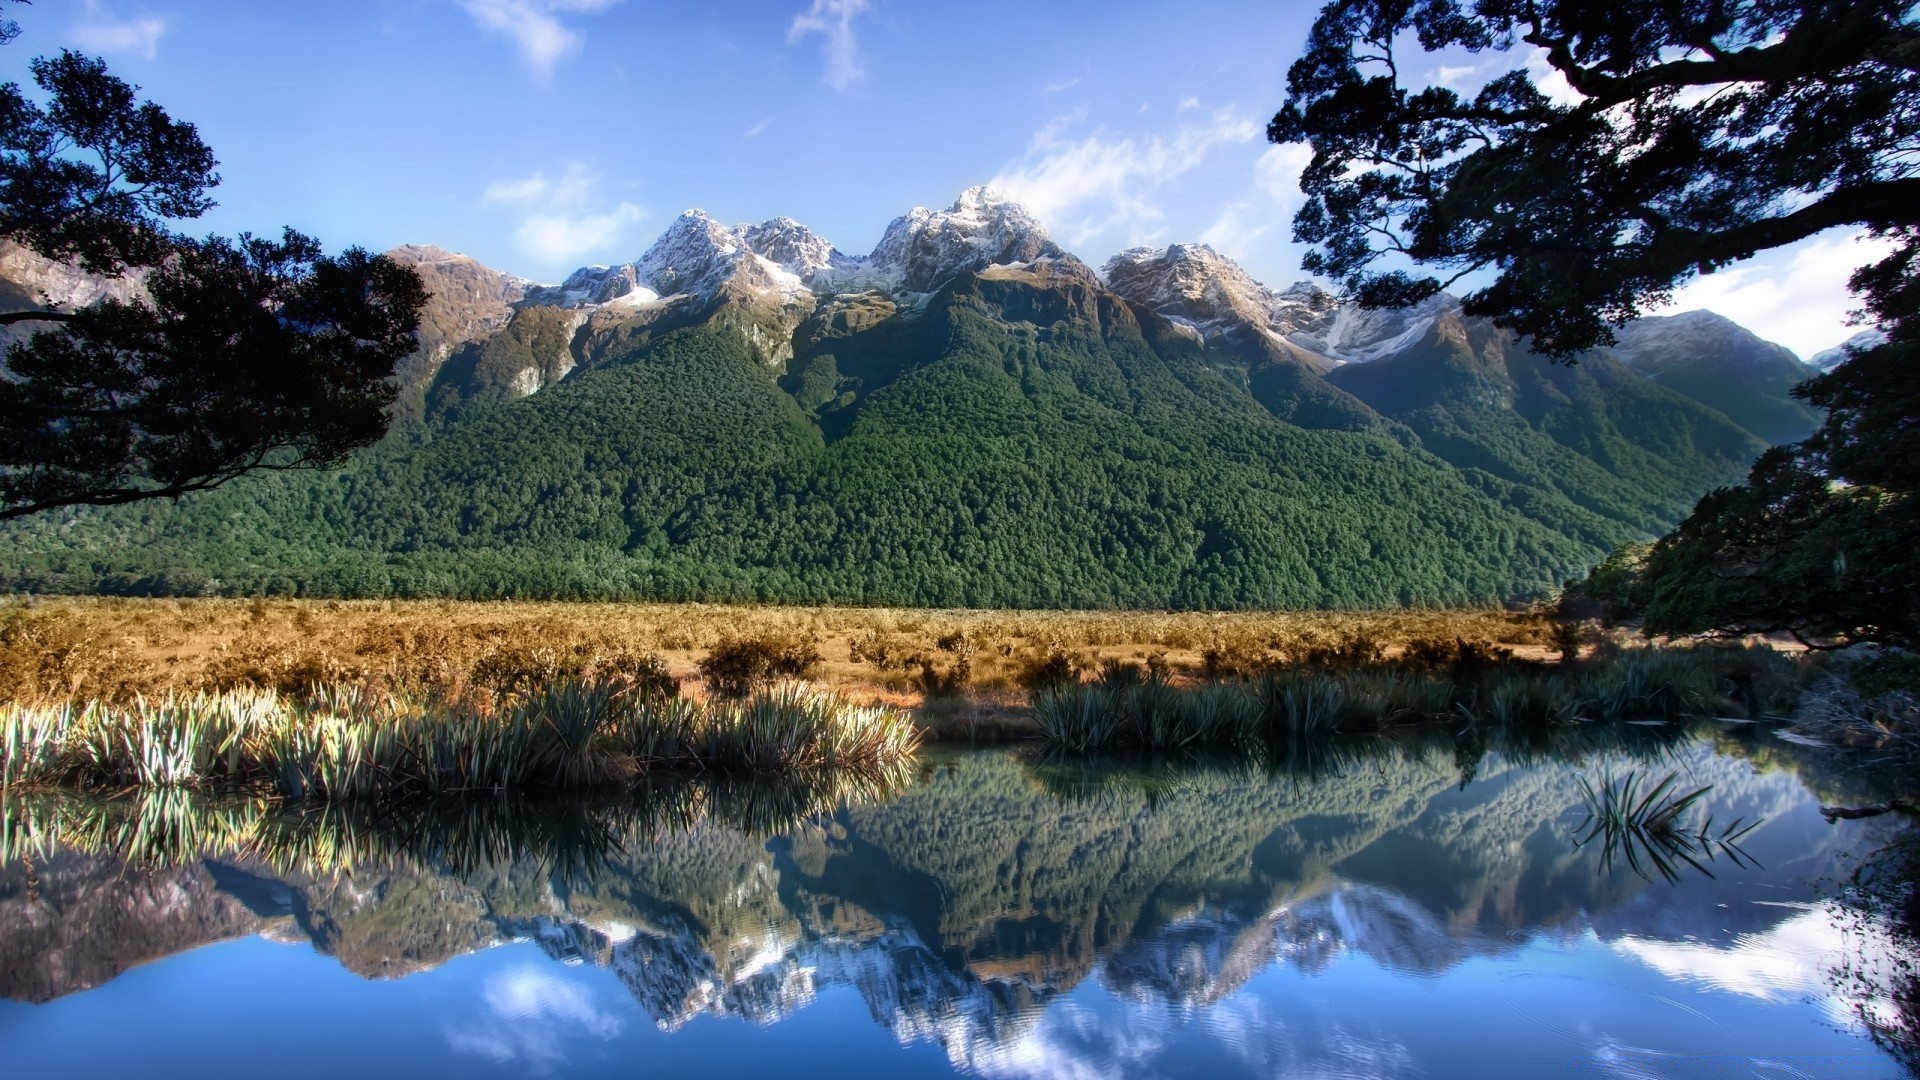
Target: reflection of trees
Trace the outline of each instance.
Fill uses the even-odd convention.
[[[706,1013],[770,1022],[791,1014],[827,985],[851,986],[899,1039],[938,1041],[957,1063],[988,1062],[1030,1028],[1047,1004],[1091,975],[1121,998],[1206,1008],[1275,962],[1315,971],[1346,950],[1400,971],[1438,972],[1542,930],[1713,937],[1698,919],[1725,920],[1710,902],[1681,905],[1631,875],[1604,876],[1568,842],[1580,793],[1569,768],[1514,766],[1552,751],[1486,744],[1465,787],[1453,742],[1424,735],[1326,747],[1303,773],[1240,761],[1087,765],[995,752],[953,757],[898,791],[663,783],[614,800],[547,802],[524,799],[290,813],[266,804],[86,803],[64,798],[9,804],[5,840],[14,858],[0,878],[0,995],[40,999],[97,984],[131,963],[218,938],[263,932],[306,941],[365,976],[398,976],[498,942],[530,939],[558,960],[607,967],[663,1029]],[[1790,854],[1823,842],[1795,824],[1804,795],[1788,775],[1754,776],[1739,761],[1675,747],[1672,734],[1646,750],[1690,771],[1736,813],[1792,819],[1755,835],[1756,855],[1811,876]],[[1570,752],[1584,769],[1619,757],[1622,749],[1578,742]],[[1710,899],[1733,884],[1701,881],[1687,887]]]
[[[1876,1044],[1899,1060],[1909,1072],[1920,1076],[1920,836],[1909,828],[1889,840],[1856,870],[1833,913],[1848,946],[1829,975],[1834,987]]]

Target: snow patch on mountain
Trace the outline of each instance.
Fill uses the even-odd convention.
[[[981,271],[991,266],[1021,264],[1068,257],[1034,215],[1023,206],[984,186],[968,187],[948,209],[939,212],[919,206],[891,222],[873,252],[857,266],[837,270],[830,283],[836,292],[868,287],[927,294],[962,273]]]
[[[1341,304],[1322,328],[1304,328],[1289,335],[1290,339],[1345,363],[1367,363],[1398,354],[1422,340],[1442,315],[1460,311],[1460,300],[1449,294],[1439,293],[1417,304],[1402,308],[1366,308],[1353,304]]]
[[[1884,331],[1876,328],[1862,331],[1851,336],[1840,345],[1820,352],[1809,358],[1805,363],[1821,372],[1829,372],[1847,360],[1855,352],[1872,349],[1886,343],[1888,338]]]
[[[1277,344],[1294,342],[1294,335],[1304,331],[1310,335],[1329,323],[1338,304],[1334,297],[1306,281],[1277,293],[1252,277],[1242,266],[1205,244],[1176,244],[1163,248],[1136,247],[1121,252],[1106,263],[1100,274],[1107,285],[1124,298],[1149,307],[1179,326],[1193,330],[1203,341],[1247,328]]]
[[[726,293],[744,297],[766,297],[780,304],[812,304],[814,280],[826,271],[854,266],[857,262],[835,250],[829,241],[789,218],[778,218],[755,225],[726,226],[696,208],[682,213],[640,258],[630,263],[581,268],[557,286],[542,286],[527,291],[528,304],[565,307],[615,305],[640,309],[662,303],[689,302],[704,306]]]

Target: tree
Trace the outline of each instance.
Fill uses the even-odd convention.
[[[1636,316],[1691,277],[1836,226],[1860,226],[1911,247],[1920,219],[1920,28],[1905,0],[1336,0],[1323,9],[1288,77],[1289,97],[1268,128],[1274,142],[1310,142],[1315,154],[1301,181],[1307,200],[1295,219],[1296,237],[1315,246],[1306,268],[1340,279],[1367,306],[1402,306],[1476,274],[1493,280],[1465,298],[1466,310],[1533,337],[1534,348],[1562,358],[1611,339],[1610,326]],[[1445,85],[1407,85],[1412,45],[1460,64],[1505,67],[1470,96]],[[1378,265],[1393,255],[1450,272],[1445,279]]]
[[[1406,305],[1468,278],[1487,282],[1465,298],[1465,310],[1532,337],[1534,349],[1563,360],[1613,340],[1611,327],[1665,301],[1689,278],[1834,227],[1851,226],[1893,241],[1894,254],[1856,272],[1850,283],[1890,339],[1794,391],[1828,415],[1805,443],[1763,454],[1744,487],[1712,492],[1633,568],[1618,560],[1604,567],[1608,596],[1644,617],[1648,633],[1788,631],[1819,641],[1920,639],[1920,234],[1920,9],[1903,0],[1338,0],[1323,9],[1288,77],[1289,97],[1268,128],[1272,140],[1313,144],[1295,236],[1315,246],[1306,267],[1338,278],[1366,306]],[[1444,85],[1403,85],[1411,47],[1496,72],[1471,96]],[[1420,276],[1393,260],[1445,269],[1448,277]]]
[[[76,504],[113,504],[203,490],[257,470],[327,467],[384,435],[395,363],[416,348],[415,329],[427,295],[414,270],[356,248],[329,258],[311,238],[288,229],[280,240],[184,237],[168,224],[207,211],[217,163],[192,125],[174,120],[95,59],[65,52],[31,62],[44,105],[31,100],[16,83],[0,86],[0,236],[97,275],[136,275],[142,295],[69,312],[43,309],[0,314],[0,324],[46,324],[28,339],[9,346],[0,387],[0,520]]]

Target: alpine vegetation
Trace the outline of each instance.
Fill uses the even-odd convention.
[[[0,783],[11,788],[231,788],[263,790],[288,799],[350,800],[413,795],[433,796],[539,788],[585,788],[624,785],[653,770],[749,774],[875,773],[913,758],[920,738],[909,717],[889,707],[860,705],[800,683],[777,684],[733,700],[704,703],[636,691],[616,681],[568,677],[528,692],[471,702],[368,695],[353,687],[321,687],[302,697],[267,691],[237,691],[137,700],[130,705],[60,703],[0,706]]]
[[[1736,646],[1625,650],[1557,663],[1521,660],[1501,651],[1459,643],[1419,643],[1391,659],[1363,646],[1321,650],[1253,672],[1235,672],[1181,684],[1170,674],[1111,663],[1090,682],[1071,677],[1035,689],[1032,713],[1042,736],[1067,751],[1084,752],[1121,748],[1161,750],[1282,744],[1417,724],[1443,724],[1462,731],[1523,729],[1589,722],[1668,722],[1690,717],[1762,718],[1768,709],[1790,711],[1802,672],[1794,660],[1767,648]]]

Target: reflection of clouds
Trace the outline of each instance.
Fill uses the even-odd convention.
[[[1805,999],[1815,999],[1834,1022],[1849,1026],[1854,1020],[1853,1008],[1863,1003],[1844,1001],[1833,993],[1828,981],[1829,974],[1847,958],[1877,986],[1886,987],[1897,949],[1877,925],[1847,931],[1828,907],[1797,905],[1803,910],[1764,932],[1739,935],[1725,948],[1701,942],[1660,941],[1627,936],[1611,944],[1616,952],[1639,960],[1671,980],[1684,980],[1776,1004]],[[1892,1020],[1896,1013],[1895,1002],[1877,1000],[1864,1003],[1868,1014]]]
[[[1211,1043],[1224,1049],[1249,1075],[1283,1075],[1291,1077],[1392,1077],[1416,1075],[1422,1070],[1411,1051],[1377,1023],[1349,1012],[1311,1007],[1297,1016],[1257,994],[1226,998],[1196,1011],[1114,1002],[1063,1001],[1051,1008],[1034,1028],[1015,1041],[975,1059],[973,1068],[981,1075],[1008,1080],[1093,1080],[1114,1076],[1145,1077],[1190,1074],[1207,1053],[1195,1054],[1197,1043]]]
[[[487,1016],[482,1024],[446,1032],[448,1043],[457,1052],[486,1058],[500,1064],[514,1063],[543,1074],[566,1059],[565,1042],[583,1037],[609,1040],[621,1033],[621,1018],[600,1006],[586,986],[554,975],[530,963],[488,978],[483,993]]]
[[[1128,1009],[1115,1014],[1086,1007],[1078,1002],[1062,1001],[1046,1013],[1040,1023],[1015,1040],[973,1060],[974,1069],[984,1076],[1025,1080],[1102,1080],[1110,1076],[1154,1076],[1153,1061],[1166,1046],[1170,1023],[1166,1013],[1157,1009]]]
[[[1254,995],[1228,999],[1212,1007],[1206,1015],[1206,1026],[1252,1074],[1308,1078],[1378,1078],[1417,1075],[1424,1071],[1410,1049],[1374,1024],[1373,1030],[1362,1030],[1353,1022],[1361,1018],[1352,1011],[1341,1017],[1303,1015],[1285,1016],[1273,1007],[1275,1003]]]

